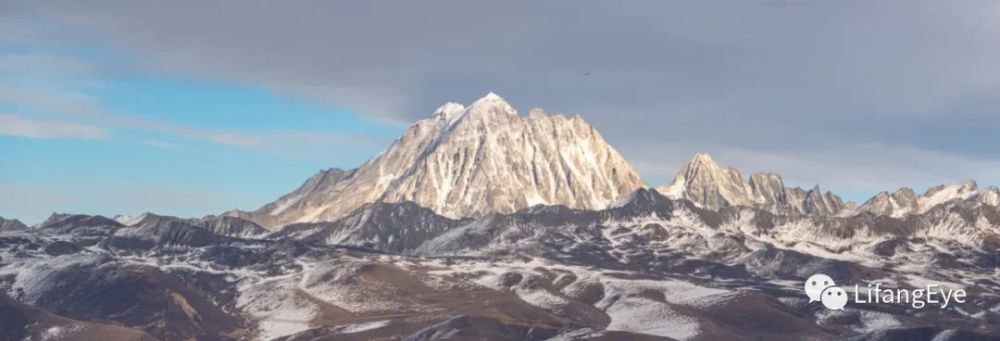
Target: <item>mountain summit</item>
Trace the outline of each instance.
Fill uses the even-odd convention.
[[[634,190],[645,186],[638,173],[596,130],[579,116],[548,115],[536,110],[526,117],[520,115],[500,96],[490,93],[466,107],[455,103],[444,104],[429,117],[412,125],[386,151],[355,169],[348,171],[333,169],[319,172],[293,192],[253,212],[230,212],[235,215],[253,220],[272,229],[291,223],[336,220],[367,203],[411,201],[445,216],[453,218],[491,213],[509,213],[538,204],[561,205],[578,209],[601,209],[625,197]]]
[[[851,206],[832,193],[823,191],[817,186],[809,190],[786,187],[780,175],[769,173],[755,173],[750,176],[749,181],[744,180],[739,169],[719,166],[712,157],[706,154],[695,154],[691,160],[680,169],[671,185],[656,187],[657,191],[672,199],[687,199],[704,208],[715,210],[730,206],[741,206],[762,208],[780,214],[834,215]]]

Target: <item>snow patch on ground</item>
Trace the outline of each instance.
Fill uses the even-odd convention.
[[[380,321],[376,321],[354,324],[350,325],[346,327],[339,332],[342,334],[349,334],[362,332],[382,328],[387,326],[390,324],[390,320],[382,320]]]
[[[0,267],[0,277],[12,276],[14,280],[10,287],[11,292],[20,292],[24,295],[21,299],[29,303],[33,303],[39,293],[44,291],[50,286],[55,284],[53,277],[63,270],[78,266],[96,266],[107,258],[94,255],[64,255],[46,258],[38,258],[34,257],[16,258]]]
[[[863,326],[857,330],[860,332],[867,332],[871,331],[892,329],[903,325],[897,318],[890,314],[880,312],[868,311],[860,311],[860,321],[862,322]]]
[[[39,336],[42,341],[50,341],[63,340],[67,339],[69,335],[68,335],[81,328],[81,326],[77,324],[72,324],[64,326],[53,326],[49,328],[42,332]]]
[[[272,280],[252,285],[240,285],[237,301],[237,308],[247,313],[258,322],[259,335],[260,339],[270,339],[293,334],[309,329],[311,320],[317,315],[318,307],[300,294],[295,286],[279,280]]]
[[[606,299],[596,305],[601,308],[609,315],[611,321],[606,330],[615,331],[622,331],[668,337],[680,340],[688,340],[694,338],[700,333],[701,329],[697,321],[678,312],[667,304],[639,297],[624,297],[616,300]]]

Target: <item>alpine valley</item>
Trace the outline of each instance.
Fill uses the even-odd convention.
[[[490,94],[467,106],[449,102],[408,128],[387,150],[355,169],[323,169],[292,192],[254,211],[233,211],[197,219],[152,214],[109,217],[59,213],[32,227],[13,219],[0,219],[0,340],[782,340],[1000,340],[1000,191],[995,187],[982,188],[972,181],[935,187],[920,194],[909,188],[883,192],[858,206],[822,189],[789,187],[777,173],[742,174],[700,153],[682,167],[671,184],[653,187],[581,117],[533,111],[522,116],[498,95]],[[846,289],[877,281],[885,288],[923,288],[930,284],[968,291],[967,302],[917,309],[905,304],[848,304],[845,310],[828,310],[819,302],[810,302],[801,285],[816,272],[828,275]]]

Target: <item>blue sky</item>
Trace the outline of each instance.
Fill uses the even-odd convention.
[[[336,166],[353,168],[388,145],[405,127],[361,116],[350,109],[280,94],[257,86],[118,69],[131,58],[111,51],[69,50],[57,51],[20,47],[6,49],[0,87],[6,91],[0,101],[0,119],[7,127],[0,129],[0,159],[4,159],[0,172],[0,216],[18,218],[34,224],[55,211],[111,215],[150,211],[181,216],[201,216],[234,208],[253,209],[289,191],[318,170]]]
[[[49,2],[14,0],[0,3],[0,193],[0,215],[37,222],[53,211],[106,214],[153,212],[195,217],[234,208],[253,209],[291,190],[320,168],[352,168],[385,148],[405,127],[447,101],[469,103],[489,91],[500,94],[522,113],[539,106],[549,112],[580,113],[654,185],[664,184],[694,153],[709,153],[719,162],[748,172],[776,172],[792,185],[829,189],[855,202],[905,185],[916,189],[973,179],[983,187],[1000,183],[1000,43],[1000,1],[678,1],[640,0],[610,7],[604,1],[527,1],[480,2],[449,0],[375,2],[222,0],[180,4],[174,1]]]

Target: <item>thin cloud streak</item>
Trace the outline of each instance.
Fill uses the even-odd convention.
[[[68,92],[64,93],[54,93],[20,89],[0,86],[0,101],[41,109],[64,117],[87,121],[98,126],[140,130],[174,137],[248,149],[278,155],[298,155],[305,145],[315,147],[361,145],[376,143],[373,139],[363,136],[317,132],[291,131],[239,132],[207,129],[145,118],[134,115],[118,113],[101,108],[98,100],[84,94]],[[43,133],[35,131],[36,135]]]
[[[94,126],[60,121],[31,119],[14,114],[0,114],[0,135],[12,136],[39,139],[74,139],[103,140],[107,138],[108,134],[104,129]]]

